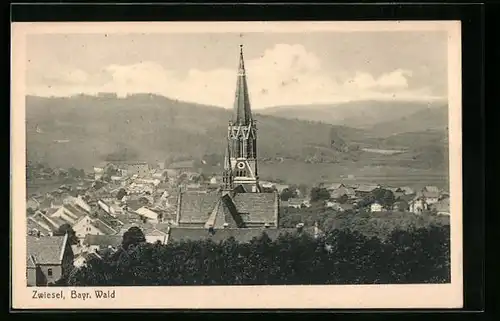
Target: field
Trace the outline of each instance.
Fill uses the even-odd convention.
[[[321,182],[369,183],[375,183],[383,185],[396,186],[409,186],[413,188],[420,188],[426,185],[434,185],[442,188],[449,189],[449,185],[448,174],[446,170],[431,169],[433,170],[393,166],[360,166],[356,163],[320,164],[310,164],[292,161],[286,161],[282,164],[263,164],[259,166],[261,180],[282,180],[288,183],[297,184],[315,185]]]

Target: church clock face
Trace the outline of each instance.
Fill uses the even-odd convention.
[[[244,169],[245,168],[245,164],[242,162],[241,162],[237,164],[237,168],[240,169]]]

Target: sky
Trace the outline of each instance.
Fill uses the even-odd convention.
[[[155,93],[174,99],[231,108],[234,101],[240,44],[244,46],[245,64],[252,108],[259,109],[273,106],[335,103],[362,100],[397,100],[428,101],[447,97],[447,34],[443,31],[386,31],[274,33],[235,33],[154,33],[108,34],[104,33],[82,34],[29,34],[26,41],[26,86],[28,94],[43,96],[68,96],[83,93],[115,92],[120,96],[136,93]]]

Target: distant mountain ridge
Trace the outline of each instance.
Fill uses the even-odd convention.
[[[226,142],[227,126],[232,111],[218,107],[206,106],[173,100],[162,96],[143,94],[137,94],[125,98],[89,96],[84,95],[62,98],[47,98],[31,96],[26,97],[27,152],[29,159],[49,162],[58,166],[71,166],[87,168],[113,154],[124,154],[150,162],[163,161],[167,158],[179,159],[192,157],[197,158],[212,154],[223,155]],[[264,115],[256,114],[259,138],[258,144],[259,156],[263,158],[282,157],[300,158],[311,152],[311,146],[329,147],[332,140],[349,142],[362,140],[365,134],[362,130],[307,121],[285,119]],[[63,140],[68,142],[62,144],[54,142]]]
[[[418,113],[427,110],[438,110],[438,115],[443,110],[447,110],[447,103],[444,101],[437,101],[428,103],[413,101],[379,101],[372,100],[368,101],[357,101],[335,104],[284,106],[272,107],[258,111],[264,115],[270,115],[290,119],[295,119],[317,121],[331,124],[364,129],[371,129],[377,126],[389,126],[393,122],[406,118],[410,120],[413,115],[419,116]],[[418,130],[427,130],[427,124],[420,122]],[[439,126],[434,123],[430,127]],[[442,116],[438,121],[443,121]],[[399,128],[397,132],[401,132]]]

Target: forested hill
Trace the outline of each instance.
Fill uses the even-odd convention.
[[[66,98],[46,98],[30,96],[26,97],[27,152],[29,159],[46,162],[54,166],[68,167],[89,168],[97,162],[105,160],[108,155],[125,151],[129,158],[145,160],[151,162],[162,161],[167,158],[180,159],[184,157],[202,157],[208,154],[218,154],[223,155],[230,111],[222,108],[178,101],[155,95],[141,94],[123,98],[80,95]],[[281,157],[306,158],[315,153],[315,148],[331,148],[330,141],[353,142],[363,140],[366,133],[362,130],[339,126],[335,126],[308,121],[287,119],[256,114],[255,117],[258,123],[259,143],[258,147],[260,157]],[[350,156],[343,153],[344,158]]]

